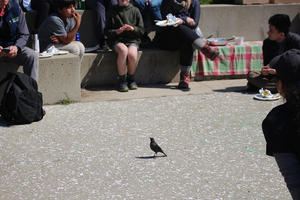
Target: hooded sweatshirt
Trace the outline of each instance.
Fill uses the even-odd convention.
[[[121,42],[126,44],[135,43],[139,45],[141,43],[141,39],[139,39],[143,36],[144,32],[144,28],[143,21],[140,11],[135,7],[131,4],[130,4],[126,6],[121,6],[117,5],[113,7],[111,14],[111,16],[108,20],[106,26],[105,32],[108,37],[108,44],[111,46],[118,42]],[[135,30],[131,31],[126,30],[120,34],[118,36],[117,33],[118,29],[124,25],[126,24],[130,25],[135,28],[133,29]]]

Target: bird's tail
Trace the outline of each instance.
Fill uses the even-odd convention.
[[[161,153],[163,153],[166,158],[167,156],[167,154],[163,152]]]

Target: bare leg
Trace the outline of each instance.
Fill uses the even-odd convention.
[[[136,69],[137,61],[137,56],[138,54],[137,47],[133,45],[132,45],[128,47],[128,74],[130,75],[134,75]]]
[[[117,59],[117,65],[118,75],[121,76],[125,75],[127,70],[126,69],[126,62],[128,53],[128,49],[126,45],[122,43],[117,43],[115,46],[115,50],[117,53],[118,54]]]

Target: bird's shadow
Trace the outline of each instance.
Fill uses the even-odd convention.
[[[134,157],[137,159],[153,159],[161,157],[167,157],[163,155],[159,155],[157,156],[146,156]]]

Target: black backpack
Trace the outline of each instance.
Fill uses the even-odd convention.
[[[43,106],[42,94],[38,91],[37,82],[26,74],[17,72],[13,73],[9,72],[5,78],[0,82],[0,101],[1,99],[0,111],[1,117],[9,123],[14,124],[27,124],[32,122],[41,120],[43,117],[43,112],[42,104]]]

